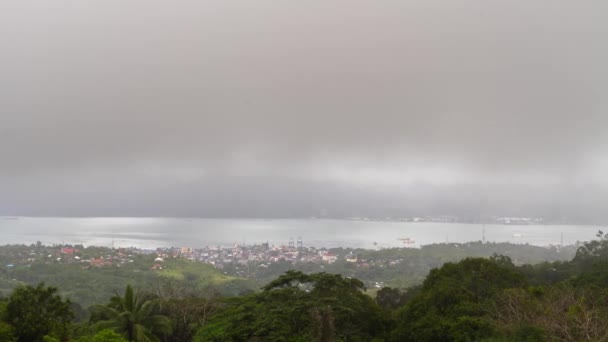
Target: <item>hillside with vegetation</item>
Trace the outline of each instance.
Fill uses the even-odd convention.
[[[32,246],[0,246],[0,293],[6,296],[16,287],[22,285],[35,285],[42,282],[59,289],[62,297],[70,299],[74,305],[79,307],[80,317],[87,317],[86,308],[94,304],[102,303],[114,294],[129,285],[155,293],[166,284],[170,284],[214,291],[227,297],[250,292],[257,288],[254,282],[226,275],[210,265],[195,262],[181,258],[168,258],[159,263],[154,261],[159,259],[156,253],[147,254],[125,253],[123,257],[114,249],[99,247],[78,248],[79,259],[88,262],[76,261],[72,255],[60,254],[56,257],[58,247]]]
[[[607,341],[608,335],[608,235],[600,232],[597,240],[582,244],[571,260],[515,265],[511,257],[496,254],[488,258],[468,257],[433,268],[420,284],[406,288],[384,287],[370,297],[364,282],[356,278],[323,272],[311,274],[291,269],[255,291],[242,291],[240,295],[222,295],[218,290],[239,280],[221,273],[207,265],[179,259],[163,261],[162,269],[147,265],[152,255],[116,268],[126,272],[145,275],[140,280],[148,279],[156,284],[152,288],[127,285],[88,308],[86,318],[78,320],[75,304],[59,293],[71,293],[46,284],[32,285],[19,284],[0,301],[0,341],[58,341],[96,342],[153,341],[171,342],[184,341],[487,341]],[[104,267],[88,270],[99,273]]]
[[[334,248],[324,251],[337,256],[334,262],[323,261],[321,257],[307,258],[313,252],[288,249],[284,252],[272,250],[258,253],[270,256],[273,261],[239,259],[233,249],[215,250],[208,254],[216,253],[221,256],[213,260],[213,264],[196,258],[196,254],[170,248],[148,250],[101,247],[24,245],[0,246],[0,293],[6,296],[18,285],[35,285],[41,282],[58,288],[61,295],[81,307],[83,316],[89,306],[105,301],[108,297],[125,288],[127,284],[152,292],[158,292],[158,288],[165,283],[171,283],[213,289],[226,297],[252,292],[290,270],[312,273],[324,272],[360,279],[371,292],[386,286],[404,288],[420,284],[431,270],[449,262],[456,262],[468,257],[489,257],[495,254],[509,256],[516,265],[540,263],[546,261],[568,261],[575,255],[576,245],[543,247],[521,244],[472,242],[462,244],[452,243],[427,245],[420,248],[394,248],[374,250],[343,248]],[[232,259],[227,257],[228,253],[234,254]],[[296,255],[290,259],[287,255]]]

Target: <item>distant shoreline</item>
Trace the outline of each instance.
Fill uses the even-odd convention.
[[[504,224],[445,222],[414,222],[367,220],[325,219],[235,219],[149,218],[94,217],[82,218],[53,218],[21,217],[16,219],[0,219],[0,227],[3,233],[0,237],[0,244],[33,243],[40,241],[47,245],[80,244],[103,246],[119,245],[152,248],[159,246],[187,246],[191,247],[245,245],[266,242],[276,246],[287,245],[301,239],[304,246],[327,247],[347,247],[368,249],[398,247],[417,247],[444,242],[464,243],[476,241],[505,242],[543,246],[573,244],[577,241],[588,241],[594,239],[597,232],[601,227],[596,225]]]

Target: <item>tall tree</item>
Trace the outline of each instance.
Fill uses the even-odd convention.
[[[392,334],[395,341],[469,341],[482,340],[494,335],[494,327],[487,318],[488,308],[492,306],[497,295],[507,288],[520,288],[526,286],[526,281],[522,274],[517,270],[508,258],[496,256],[490,259],[474,258],[467,258],[458,263],[447,263],[440,268],[432,270],[422,285],[420,291],[399,313],[397,327]]]
[[[187,282],[179,282],[172,279],[164,279],[158,283],[157,291],[160,302],[160,313],[166,316],[171,320],[172,326],[172,332],[164,338],[164,342],[174,342],[191,341],[194,335],[199,328],[205,325],[207,321],[215,312],[219,310],[220,302],[219,304],[220,295],[215,289],[208,287],[204,288],[200,288],[197,281]]]
[[[125,290],[124,296],[120,296],[117,292],[108,305],[97,305],[93,307],[93,313],[92,320],[97,321],[94,328],[101,329],[111,329],[122,335],[130,342],[150,342],[159,341],[158,335],[170,332],[171,328],[171,321],[166,317],[159,314],[159,304],[157,299],[152,295],[139,291],[134,291],[132,287],[128,285]]]
[[[370,340],[385,333],[385,326],[380,309],[372,298],[363,293],[364,287],[362,282],[356,279],[350,279],[337,275],[321,273],[307,275],[297,271],[289,271],[264,287],[262,292],[245,297],[232,299],[226,302],[227,308],[222,312],[211,317],[210,322],[197,332],[196,341],[258,340],[271,341],[347,341]]]
[[[10,297],[7,304],[6,309],[7,322],[14,328],[14,332],[18,342],[36,342],[43,341],[45,335],[53,333],[63,341],[68,340],[68,326],[73,318],[69,300],[65,301],[58,295],[56,287],[47,287],[42,283],[35,287],[29,286],[22,286],[15,288]]]

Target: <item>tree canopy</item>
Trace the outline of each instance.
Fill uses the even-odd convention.
[[[375,336],[382,336],[385,332],[379,306],[368,296],[363,293],[364,287],[360,280],[343,278],[342,276],[322,273],[308,275],[298,271],[289,271],[264,287],[260,293],[226,302],[226,309],[210,320],[209,324],[201,329],[197,335],[196,341],[249,340],[253,339],[269,341],[281,340],[320,341],[351,340],[370,340]]]
[[[6,306],[6,322],[13,327],[17,342],[35,342],[42,341],[45,335],[54,333],[62,339],[67,339],[68,333],[67,328],[73,317],[69,300],[65,301],[57,294],[57,288],[51,287],[47,287],[42,283],[35,287],[29,286],[20,286],[15,289],[8,299]]]
[[[105,305],[97,305],[93,307],[93,321],[96,321],[95,326],[96,329],[111,329],[117,332],[123,336],[130,342],[148,342],[159,341],[159,335],[170,331],[171,323],[167,317],[159,314],[159,304],[157,299],[153,296],[140,291],[135,291],[129,284],[126,288],[123,297],[118,294],[111,298],[109,304]]]

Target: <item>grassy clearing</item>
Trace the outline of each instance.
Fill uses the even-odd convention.
[[[158,272],[159,276],[171,278],[181,281],[195,281],[202,285],[216,285],[237,279],[237,278],[225,275],[210,265],[181,259],[168,259],[163,264],[163,269]]]

